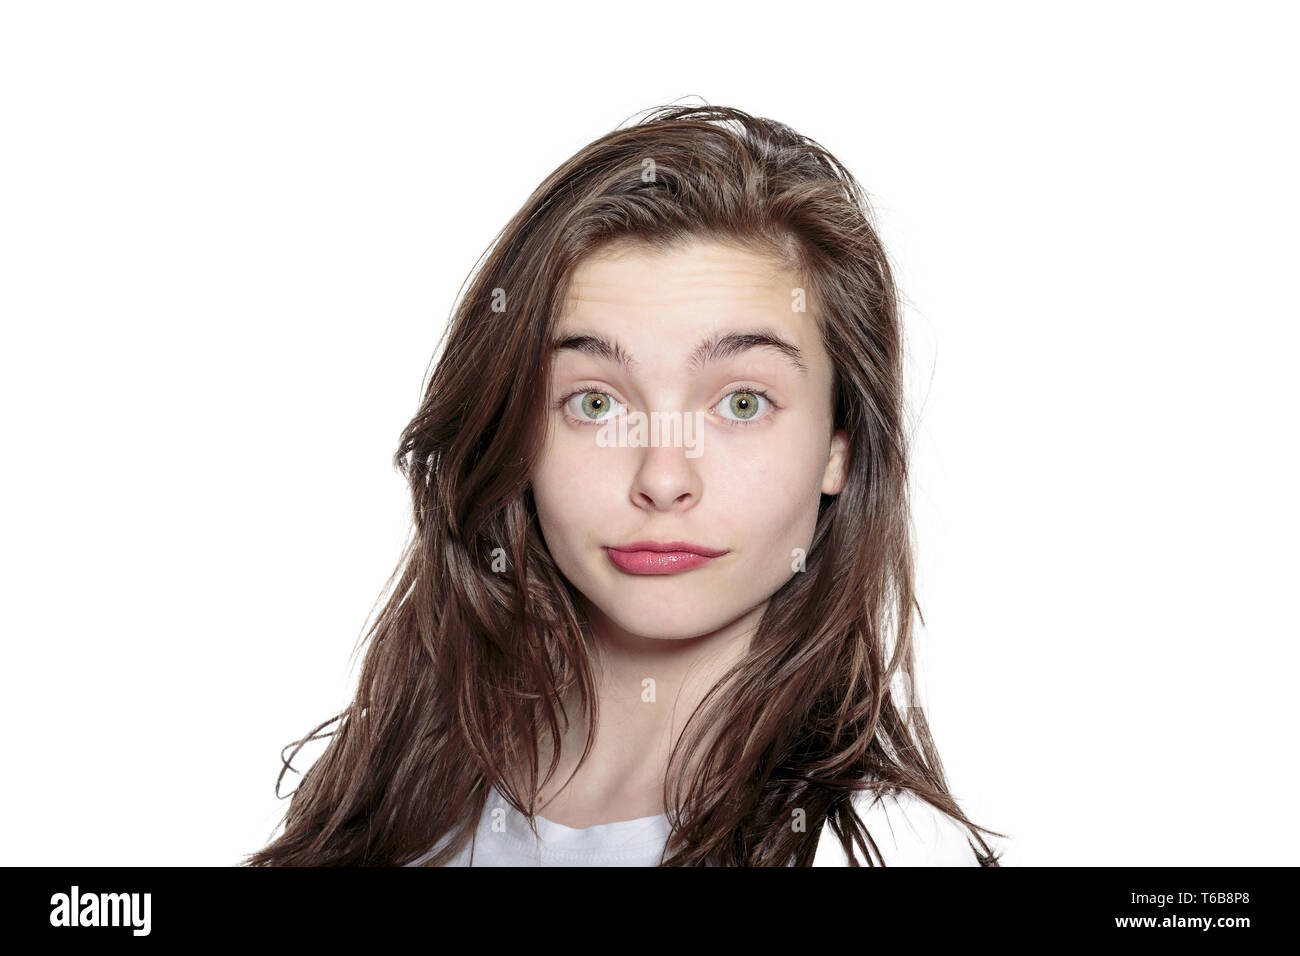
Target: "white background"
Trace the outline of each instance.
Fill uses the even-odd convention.
[[[267,841],[287,805],[272,794],[281,748],[345,706],[357,674],[356,644],[405,540],[409,499],[390,461],[461,283],[496,232],[548,172],[585,144],[647,108],[670,102],[723,104],[784,121],[833,151],[865,185],[907,297],[925,697],[953,792],[976,821],[1008,833],[1006,865],[1295,863],[1296,486],[1297,219],[1294,27],[1282,4],[604,4],[600,6],[229,2],[217,3],[6,3],[0,10],[0,289],[3,443],[3,863],[64,865],[231,864]]]

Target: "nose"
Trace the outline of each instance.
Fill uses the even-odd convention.
[[[688,448],[666,444],[662,435],[659,447],[650,446],[640,449],[642,459],[631,486],[631,498],[638,507],[658,511],[685,511],[699,502],[702,491],[701,479],[694,459],[687,456]]]

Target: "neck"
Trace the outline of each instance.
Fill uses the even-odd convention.
[[[717,629],[689,638],[666,639],[634,633],[622,628],[590,604],[584,604],[594,651],[592,666],[596,690],[597,732],[588,758],[578,767],[588,730],[587,717],[579,711],[577,693],[568,693],[563,703],[572,724],[562,733],[558,769],[544,789],[537,809],[550,819],[624,819],[663,812],[664,781],[671,753],[693,711],[722,676],[746,652],[766,604]],[[540,752],[542,773],[551,758],[550,744],[543,740]]]

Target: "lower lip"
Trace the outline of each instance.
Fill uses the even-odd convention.
[[[698,568],[715,559],[693,552],[678,551],[666,552],[642,551],[621,551],[605,548],[612,563],[626,572],[640,574],[671,574]]]

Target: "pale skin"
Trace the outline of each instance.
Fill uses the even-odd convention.
[[[593,750],[570,781],[588,733],[574,695],[565,699],[571,725],[560,741],[560,763],[535,808],[544,818],[567,826],[584,827],[663,813],[663,787],[670,752],[694,708],[730,665],[742,656],[772,595],[796,573],[797,556],[810,548],[821,495],[841,492],[847,468],[848,436],[832,427],[832,369],[810,304],[797,311],[799,279],[773,259],[713,241],[694,240],[664,253],[633,244],[605,249],[579,263],[554,337],[599,336],[629,356],[635,368],[579,348],[559,348],[553,357],[546,443],[531,480],[544,540],[561,571],[579,593],[599,649],[595,669],[599,717]],[[600,447],[595,436],[606,418],[635,412],[703,412],[702,453],[693,458],[663,430],[661,447]],[[700,568],[659,575],[630,573],[612,563],[604,547],[644,540],[689,542],[728,551]],[[767,334],[797,349],[794,360],[778,346],[749,346],[691,368],[690,358],[701,343],[735,332]],[[541,741],[541,769],[544,774],[553,747]]]

